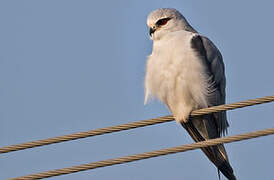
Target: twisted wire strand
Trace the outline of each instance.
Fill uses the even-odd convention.
[[[15,151],[47,145],[57,143],[68,141],[100,135],[110,133],[142,127],[162,123],[169,122],[174,120],[173,116],[164,116],[160,117],[146,120],[137,121],[120,125],[103,128],[82,132],[66,135],[54,137],[46,139],[33,141],[24,143],[7,146],[0,148],[0,154]],[[237,108],[241,108],[254,105],[266,103],[274,101],[274,96],[265,96],[265,97],[253,99],[225,105],[214,106],[207,108],[196,110],[191,113],[191,116],[196,116],[228,110],[236,109]]]
[[[38,179],[47,178],[60,175],[69,174],[81,171],[103,167],[110,166],[117,164],[121,164],[139,160],[146,159],[159,156],[182,152],[193,150],[199,148],[215,145],[219,144],[228,143],[255,138],[262,136],[266,136],[272,134],[274,134],[274,128],[268,128],[270,129],[266,129],[248,133],[231,136],[227,137],[214,139],[200,142],[196,143],[178,146],[175,147],[148,152],[126,156],[118,158],[99,161],[92,163],[84,164],[61,169],[52,170],[20,177],[14,178],[9,179],[12,180],[23,180]]]

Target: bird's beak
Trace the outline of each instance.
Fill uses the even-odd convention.
[[[152,35],[155,31],[157,29],[153,28],[150,28],[149,33],[151,37]]]

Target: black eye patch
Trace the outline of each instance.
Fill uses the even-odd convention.
[[[157,27],[158,26],[162,26],[166,24],[167,24],[167,22],[172,18],[164,18],[159,20],[156,22]]]

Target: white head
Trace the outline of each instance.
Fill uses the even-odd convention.
[[[160,8],[162,9],[157,9],[151,12],[148,17],[147,20],[147,24],[150,29],[150,32],[149,32],[151,39],[156,40],[161,39],[161,37],[162,37],[169,32],[172,32],[182,30],[194,32],[196,32],[189,24],[182,14],[178,11],[176,9],[168,8]]]

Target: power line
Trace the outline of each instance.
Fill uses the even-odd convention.
[[[156,124],[161,123],[172,121],[174,120],[173,116],[164,116],[162,117],[161,117],[145,120],[128,123],[120,125],[103,128],[82,132],[66,135],[54,137],[46,139],[33,141],[14,145],[7,146],[0,148],[0,154],[15,151],[47,145],[57,143],[68,141],[94,136],[110,133],[142,127]],[[266,103],[274,101],[274,96],[265,96],[265,97],[248,100],[230,104],[215,106],[207,108],[196,110],[191,113],[191,116],[196,116],[228,110],[236,109],[237,108],[241,108],[254,105]]]
[[[175,147],[148,152],[112,159],[110,159],[102,161],[98,161],[93,163],[84,164],[61,169],[59,169],[33,174],[16,178],[12,178],[9,180],[20,180],[39,179],[68,174],[86,170],[109,166],[126,163],[139,160],[165,155],[192,150],[199,148],[216,145],[219,144],[228,143],[255,138],[262,136],[266,136],[272,134],[274,134],[274,128],[268,128],[270,129],[266,129],[258,131],[242,134],[227,137],[214,139],[200,142],[191,144],[183,145]]]

